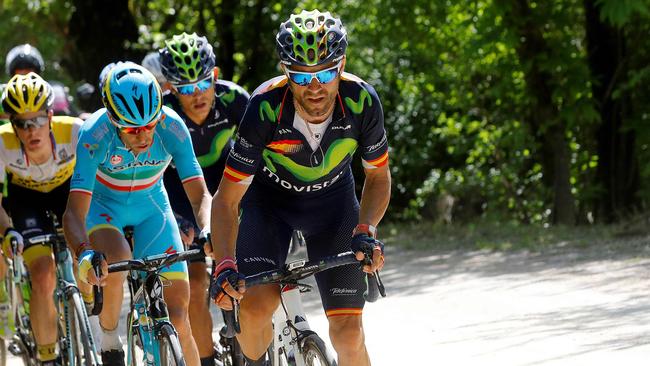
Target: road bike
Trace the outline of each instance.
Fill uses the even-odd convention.
[[[196,259],[204,255],[202,251],[197,249],[169,254],[167,253],[149,256],[139,259],[126,260],[113,263],[108,266],[108,273],[129,271],[127,278],[130,294],[130,308],[127,318],[127,365],[185,366],[185,363],[178,335],[169,318],[169,314],[163,296],[163,289],[166,285],[164,275],[160,273],[162,269],[177,262]],[[136,362],[139,358],[136,349],[142,350],[141,363]]]
[[[62,229],[53,213],[48,213],[57,234],[46,234],[24,239],[30,245],[42,245],[51,247],[54,255],[56,272],[56,287],[54,293],[54,298],[58,316],[59,348],[59,354],[64,365],[94,366],[101,365],[85,305],[75,279],[72,255],[66,245]],[[8,349],[11,353],[21,358],[26,366],[37,365],[36,344],[30,324],[30,313],[31,287],[29,277],[21,255],[15,254],[9,262],[10,280],[7,284],[10,298],[15,317],[16,333],[9,344]],[[12,241],[12,249],[16,254],[16,243]]]
[[[273,316],[273,326],[274,336],[266,356],[271,366],[291,366],[336,365],[334,354],[316,332],[310,328],[301,300],[301,293],[311,291],[312,286],[299,281],[325,270],[344,265],[359,264],[353,252],[347,252],[334,256],[328,257],[313,261],[299,260],[287,263],[280,269],[269,271],[246,277],[245,283],[247,288],[260,285],[277,284],[281,290],[281,303]],[[233,311],[223,311],[225,325],[220,331],[221,353],[218,361],[224,366],[244,366],[244,359],[235,336],[240,331],[238,315],[238,303],[233,300]],[[373,302],[380,296],[385,297],[385,290],[378,272],[372,275],[368,275],[368,290],[364,295],[366,301]],[[368,264],[366,259],[363,264]]]

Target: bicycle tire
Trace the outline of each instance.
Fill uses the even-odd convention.
[[[185,363],[180,344],[177,333],[171,324],[165,323],[160,326],[159,331],[159,348],[161,364],[160,366],[185,366]]]
[[[94,346],[93,336],[91,327],[85,311],[85,306],[78,291],[74,291],[68,300],[72,299],[73,321],[74,319],[73,325],[76,329],[72,332],[80,338],[74,345],[79,348],[75,350],[75,354],[79,355],[81,361],[80,365],[87,366],[95,366],[100,365],[99,357]],[[80,343],[82,347],[78,347]]]
[[[6,366],[7,360],[7,343],[4,339],[0,339],[0,366]]]
[[[301,354],[305,362],[305,366],[337,366],[336,359],[333,354],[325,344],[323,340],[316,334],[311,334],[303,339],[301,350]]]

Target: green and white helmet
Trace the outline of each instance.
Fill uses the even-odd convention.
[[[339,61],[345,54],[347,43],[347,33],[340,20],[334,17],[328,12],[321,12],[317,10],[309,11],[304,10],[300,13],[291,15],[289,19],[282,24],[276,37],[276,46],[281,62],[286,65],[314,66]]]
[[[216,64],[216,58],[212,47],[205,37],[200,37],[195,33],[190,34],[182,33],[173,37],[165,42],[166,46],[159,51],[162,74],[170,83],[174,84],[194,82],[203,78],[213,71]]]

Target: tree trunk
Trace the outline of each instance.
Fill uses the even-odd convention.
[[[217,17],[217,31],[219,39],[219,48],[216,53],[218,57],[217,62],[223,79],[232,80],[234,73],[235,64],[233,56],[236,51],[235,49],[234,24],[234,17],[235,11],[238,7],[239,2],[234,0],[223,0]]]
[[[117,61],[131,60],[139,63],[144,55],[143,53],[135,53],[124,48],[127,42],[138,42],[138,30],[135,20],[128,7],[128,0],[104,0],[98,1],[74,0],[74,10],[69,22],[69,32],[70,36],[67,47],[70,51],[63,60],[63,65],[74,79],[86,81],[97,87],[99,73],[106,64]],[[95,105],[100,105],[99,92],[95,92]]]
[[[596,178],[603,189],[596,202],[597,217],[606,222],[612,222],[636,206],[635,196],[639,188],[639,169],[635,146],[635,130],[623,130],[627,95],[613,100],[612,93],[619,81],[619,77],[626,75],[624,59],[626,52],[624,35],[621,31],[601,21],[600,12],[595,0],[584,0],[586,20],[586,35],[589,64],[593,80],[592,89],[600,115],[601,123],[596,136],[598,145],[597,150],[599,161]]]
[[[553,190],[553,224],[575,225],[575,201],[571,192],[570,175],[570,158],[568,144],[564,127],[560,120],[559,114],[553,103],[552,96],[553,89],[549,81],[554,77],[549,72],[544,70],[541,64],[541,60],[551,55],[551,51],[543,37],[541,26],[534,21],[529,2],[525,0],[497,0],[496,2],[504,11],[504,24],[521,40],[516,47],[517,54],[522,63],[528,65],[525,69],[525,78],[528,91],[534,101],[530,118],[532,130],[541,146],[543,172],[546,182],[552,182],[551,186]]]

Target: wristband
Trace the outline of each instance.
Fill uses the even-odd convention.
[[[364,233],[368,234],[368,235],[373,238],[377,238],[376,237],[377,230],[375,226],[368,224],[358,224],[353,231],[353,236],[359,233]]]
[[[225,256],[219,263],[216,267],[214,272],[216,277],[219,273],[226,269],[233,269],[237,272],[237,266],[235,261],[234,258],[233,258],[229,256]]]
[[[78,247],[75,251],[75,255],[78,259],[79,258],[81,254],[85,249],[90,247],[90,243],[84,241],[80,243]]]

